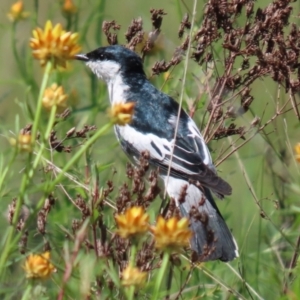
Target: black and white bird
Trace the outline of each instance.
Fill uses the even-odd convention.
[[[142,151],[148,151],[150,155],[150,164],[159,167],[161,177],[164,182],[168,195],[176,201],[182,215],[189,218],[193,235],[191,242],[191,247],[198,255],[198,261],[220,260],[227,262],[238,256],[238,250],[235,240],[220,213],[212,196],[212,192],[220,198],[231,193],[231,186],[217,175],[208,149],[202,136],[194,122],[183,109],[178,115],[179,104],[169,96],[160,91],[148,81],[144,71],[141,58],[134,52],[124,47],[117,45],[105,47],[101,47],[89,53],[76,55],[76,59],[84,61],[96,76],[107,84],[109,96],[111,104],[126,102],[135,102],[134,113],[132,122],[124,126],[115,125],[115,132],[124,151],[131,157],[138,160]],[[186,193],[184,202],[181,198],[184,189]],[[175,128],[179,117],[177,134],[175,137]],[[170,165],[170,173],[167,177],[169,165]]]

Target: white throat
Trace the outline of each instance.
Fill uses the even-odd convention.
[[[123,103],[127,101],[126,93],[129,89],[129,86],[124,83],[121,73],[121,65],[115,62],[111,61],[104,60],[106,61],[90,61],[86,63],[87,65],[98,78],[102,80],[107,84],[109,95],[109,97],[111,104],[119,103]]]

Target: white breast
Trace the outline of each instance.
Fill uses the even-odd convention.
[[[127,100],[126,96],[126,92],[130,87],[123,82],[120,70],[121,68],[120,64],[116,63],[116,62],[104,60],[105,61],[87,61],[87,65],[98,78],[102,80],[106,83],[108,87],[109,97],[111,104],[119,103],[123,103]]]

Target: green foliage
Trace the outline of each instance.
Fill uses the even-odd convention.
[[[0,26],[1,38],[0,103],[1,107],[0,204],[1,212],[0,299],[161,299],[167,296],[171,299],[300,299],[299,270],[298,266],[300,210],[299,166],[294,157],[293,147],[299,140],[298,90],[291,88],[275,76],[273,71],[263,73],[249,81],[244,80],[252,68],[263,61],[257,54],[232,50],[225,39],[234,26],[243,26],[249,21],[254,26],[265,22],[258,15],[258,6],[265,8],[270,1],[241,1],[242,11],[231,15],[233,27],[225,35],[223,26],[217,29],[219,36],[206,45],[202,57],[191,59],[200,40],[197,36],[207,13],[202,7],[208,8],[201,1],[168,3],[137,1],[99,1],[74,1],[77,11],[61,11],[64,3],[44,2],[25,3],[25,8],[30,14],[27,19],[16,19],[11,23],[3,18]],[[137,183],[130,174],[131,166],[126,167],[127,159],[117,145],[112,128],[113,124],[107,115],[108,98],[105,86],[83,66],[72,61],[66,70],[53,69],[53,59],[43,68],[33,59],[29,43],[31,31],[38,26],[42,28],[49,18],[54,24],[61,23],[67,31],[79,32],[82,51],[89,51],[114,39],[112,34],[118,33],[118,43],[130,43],[124,35],[131,21],[140,16],[143,21],[143,30],[147,33],[159,30],[153,45],[148,44],[146,35],[133,47],[143,56],[146,73],[156,86],[179,101],[195,120],[208,142],[220,175],[233,186],[233,195],[217,203],[224,217],[232,229],[240,249],[240,258],[228,264],[219,262],[191,263],[189,251],[162,254],[154,248],[153,237],[148,232],[141,242],[125,240],[116,235],[115,213],[121,213],[132,204],[145,206],[150,217],[150,223],[154,224],[161,207],[161,197],[153,192],[153,199],[145,201],[149,186],[158,178],[156,173],[149,179],[143,167]],[[27,279],[24,264],[29,253],[40,253],[51,251],[51,262],[57,270],[47,280]],[[68,108],[61,113],[55,104],[49,113],[42,104],[44,92],[53,82],[62,85],[69,97]],[[124,286],[121,275],[130,259],[142,271],[147,272],[146,284],[134,288]],[[292,22],[297,22],[297,4],[288,4],[289,1],[274,1],[278,14],[284,11],[288,19],[281,34],[288,40]],[[149,12],[152,7],[164,9],[162,26],[158,28],[152,27],[153,15]],[[178,29],[185,13],[189,13],[192,29],[185,28],[182,40],[178,39]],[[117,20],[106,32],[101,30],[103,21]],[[246,47],[248,35],[239,32],[240,47]],[[297,70],[290,66],[288,78],[298,80]],[[258,40],[259,49],[265,56],[266,41]],[[2,11],[9,11],[9,3],[1,3]],[[255,12],[247,17],[247,11],[253,3]],[[228,68],[228,60],[232,55],[238,57]],[[214,101],[219,93],[222,100],[219,106]],[[250,67],[242,69],[247,57]],[[271,68],[271,62],[264,57],[264,63]],[[162,59],[170,63],[168,68],[161,63]],[[224,8],[219,0],[220,16]],[[250,93],[242,98],[247,87]],[[141,188],[141,193],[134,191],[137,186]],[[169,214],[177,214],[174,207]],[[181,50],[180,55],[175,50],[176,46]],[[209,55],[211,59],[200,61]],[[294,9],[290,16],[289,7]],[[120,31],[115,24],[121,24]],[[300,41],[299,35],[294,44]]]

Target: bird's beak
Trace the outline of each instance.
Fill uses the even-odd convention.
[[[75,59],[87,62],[88,60],[89,62],[89,59],[86,54],[77,54],[76,56],[75,54]]]

